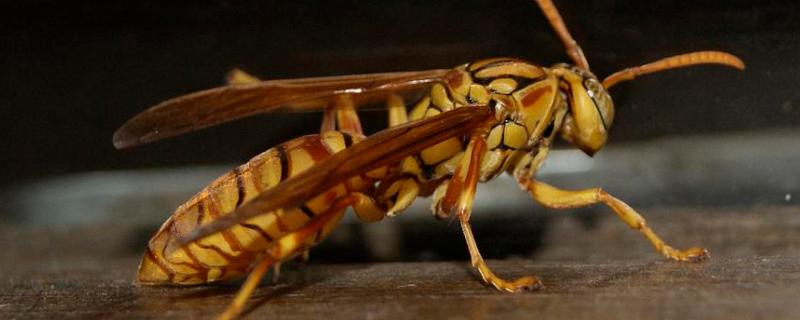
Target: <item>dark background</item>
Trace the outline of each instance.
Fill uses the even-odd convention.
[[[227,70],[238,66],[266,78],[285,78],[441,68],[491,56],[517,56],[545,65],[567,61],[563,49],[533,1],[214,1],[188,2],[162,1],[107,1],[95,3],[76,1],[24,1],[1,6],[0,95],[3,99],[0,117],[0,187],[16,184],[26,180],[83,171],[243,161],[279,142],[317,129],[319,114],[296,114],[260,116],[142,147],[120,151],[111,147],[111,135],[126,119],[162,100],[185,93],[220,85]],[[748,64],[744,73],[717,67],[700,67],[650,76],[613,88],[618,110],[611,142],[651,139],[662,136],[741,131],[777,127],[796,127],[800,120],[797,78],[800,47],[800,4],[795,0],[779,1],[560,1],[556,2],[575,38],[582,44],[595,73],[601,77],[619,69],[687,51],[713,49],[729,51],[741,57]],[[384,126],[383,114],[371,113],[367,127],[374,131]]]

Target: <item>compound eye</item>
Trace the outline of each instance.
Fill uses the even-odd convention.
[[[584,80],[584,86],[587,90],[588,95],[593,98],[597,96],[603,89],[600,83],[596,80],[591,78],[588,78]]]
[[[584,79],[584,87],[586,88],[587,92],[601,116],[605,129],[608,130],[612,124],[614,115],[613,103],[601,83],[595,79],[591,78]]]

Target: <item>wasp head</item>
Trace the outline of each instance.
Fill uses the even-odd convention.
[[[566,64],[554,65],[552,69],[560,79],[560,87],[569,109],[561,129],[562,138],[575,145],[589,155],[593,155],[605,145],[614,116],[614,105],[610,96],[596,76],[589,71]]]

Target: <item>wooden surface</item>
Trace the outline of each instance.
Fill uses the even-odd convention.
[[[489,262],[498,274],[505,276],[539,275],[547,286],[544,290],[513,295],[500,293],[482,285],[468,268],[466,261],[335,264],[313,264],[299,269],[286,270],[277,285],[262,285],[250,303],[247,318],[300,319],[324,317],[330,319],[640,319],[796,319],[800,311],[800,208],[788,206],[741,209],[700,208],[689,209],[669,208],[647,210],[650,224],[668,241],[678,246],[704,245],[712,252],[712,259],[702,263],[677,263],[662,259],[635,233],[631,232],[611,215],[603,216],[590,227],[567,215],[555,215],[543,239],[543,246],[530,257]],[[121,224],[98,227],[65,227],[1,226],[0,239],[3,243],[0,288],[0,319],[82,318],[210,318],[222,310],[238,288],[236,284],[190,288],[138,287],[131,282],[138,262],[143,230]],[[453,246],[463,246],[461,239],[453,238]],[[484,241],[478,244],[488,248],[492,243]]]

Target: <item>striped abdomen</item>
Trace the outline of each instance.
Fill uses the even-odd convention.
[[[151,239],[139,268],[138,282],[145,284],[197,284],[237,278],[249,271],[253,262],[276,240],[303,226],[313,217],[327,210],[335,200],[366,185],[361,179],[353,179],[339,185],[296,208],[277,211],[255,217],[243,223],[173,251],[176,236],[184,235],[194,228],[231,212],[265,190],[275,186],[282,181],[311,167],[316,163],[349,146],[354,138],[347,134],[338,132],[328,132],[321,135],[311,135],[298,138],[270,149],[217,179],[176,210]],[[327,235],[337,223],[331,222],[314,238],[309,239],[309,247]],[[165,252],[174,252],[166,257]]]

